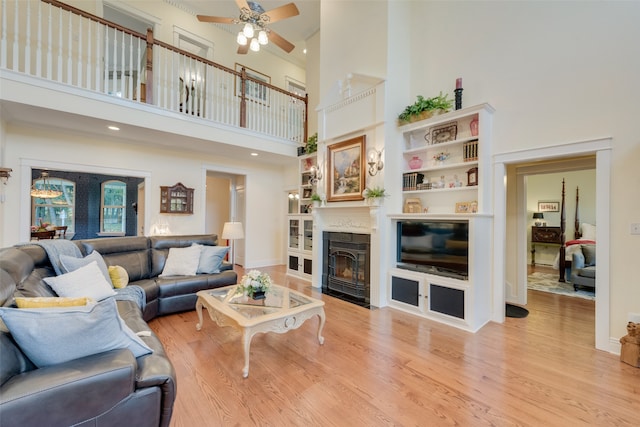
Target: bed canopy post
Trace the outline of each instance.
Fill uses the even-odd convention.
[[[565,282],[565,259],[566,255],[565,242],[566,217],[565,206],[565,181],[563,177],[562,184],[561,202],[560,223],[560,238],[559,269],[559,282]]]

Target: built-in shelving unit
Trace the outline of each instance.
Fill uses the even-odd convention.
[[[288,244],[287,249],[287,273],[304,279],[311,280],[313,268],[312,254],[313,246],[313,219],[312,215],[313,203],[310,196],[317,190],[316,173],[315,169],[317,166],[317,153],[299,157],[299,211],[294,215],[289,215],[287,228],[288,232],[287,240]]]
[[[487,248],[491,241],[493,226],[492,204],[491,133],[493,108],[486,103],[402,126],[402,175],[403,213],[391,214],[391,243],[400,245],[398,221],[423,221],[424,220],[463,223],[468,229],[467,255],[468,259],[468,275],[464,277],[453,277],[435,269],[413,268],[394,259],[388,275],[388,298],[391,307],[413,313],[463,329],[475,332],[489,321],[491,309],[492,254]],[[425,233],[410,236],[419,246],[440,245],[439,252],[446,255],[448,246],[457,248],[459,256],[459,238]],[[430,242],[421,245],[419,238]],[[393,255],[401,253],[401,248],[397,248]],[[440,243],[431,242],[437,237]]]

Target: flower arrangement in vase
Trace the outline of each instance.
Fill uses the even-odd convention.
[[[450,154],[451,153],[445,152],[440,152],[433,156],[434,161],[439,162],[437,163],[442,163],[449,158]]]
[[[271,278],[268,274],[260,272],[259,270],[251,270],[249,273],[243,276],[237,289],[237,293],[243,293],[253,299],[264,299],[265,295],[268,291],[272,284]]]

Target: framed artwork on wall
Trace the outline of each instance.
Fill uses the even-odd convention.
[[[328,146],[327,152],[328,166],[328,192],[327,199],[329,202],[336,201],[342,201],[363,200],[364,198],[362,194],[365,187],[365,170],[366,166],[365,151],[365,135],[357,137]]]
[[[270,77],[247,67],[239,63],[235,63],[235,70],[240,72],[244,67],[247,77],[259,81],[248,80],[246,81],[245,90],[245,95],[247,100],[260,103],[265,105],[269,105],[269,92],[268,87],[261,83],[270,84],[271,82]],[[236,77],[235,92],[236,96],[240,96],[241,80],[238,76]]]
[[[539,201],[538,204],[538,212],[559,212],[559,202],[557,201]]]

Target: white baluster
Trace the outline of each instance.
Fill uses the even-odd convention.
[[[130,77],[128,80],[128,94],[127,99],[132,99],[133,97],[133,80],[135,73],[134,75],[133,68],[133,36],[129,35],[129,57],[128,66]]]
[[[57,50],[58,48],[57,61],[58,66],[57,69],[57,81],[62,82],[62,68],[63,64],[62,51],[63,42],[62,35],[63,28],[62,21],[62,10],[58,10],[59,23],[58,30],[58,45]]]
[[[73,15],[69,10],[68,29],[68,40],[67,63],[67,79],[66,83],[72,86],[73,82],[73,64],[72,60],[73,46],[73,38],[72,31],[73,25],[72,21]]]
[[[40,0],[38,3],[38,17],[37,30],[36,53],[36,77],[42,77],[42,3]]]
[[[141,85],[143,76],[142,63],[142,59],[141,42],[142,42],[141,38],[137,38],[137,56],[136,54],[137,62],[136,66],[137,68],[136,91],[138,95],[137,98],[138,102],[142,102],[143,96],[142,91],[142,87]],[[146,99],[146,94],[144,96]]]
[[[86,88],[90,90],[96,89],[92,86],[92,33],[93,21],[89,21],[87,24],[87,52],[86,83]]]
[[[96,91],[104,91],[103,87],[103,83],[100,77],[101,71],[101,61],[102,57],[101,52],[101,45],[102,47],[101,38],[104,33],[104,26],[99,23],[94,24],[96,28],[95,35],[96,33],[95,52],[94,58],[95,62],[95,68],[94,66],[95,74],[95,87]]]
[[[78,38],[77,71],[77,86],[82,87],[88,88],[83,85],[84,81],[83,68],[84,67],[83,44],[82,42],[84,37],[83,36],[82,26],[83,18],[78,16],[78,23],[79,21],[78,30]]]
[[[109,74],[108,76],[110,63],[109,48],[109,27],[104,25],[104,34],[105,34],[103,55],[104,59],[104,78],[103,76],[104,84],[103,82],[104,88],[104,93],[109,93]]]
[[[7,65],[7,30],[6,32],[7,24],[7,18],[6,13],[7,9],[6,0],[2,0],[2,24],[0,40],[0,67],[4,69]]]
[[[25,58],[25,67],[24,72],[27,74],[31,74],[31,54],[30,50],[31,46],[31,2],[26,2],[26,26],[25,31],[26,35]]]
[[[19,70],[19,49],[18,42],[19,38],[18,34],[19,22],[19,5],[18,0],[15,0],[14,18],[14,28],[13,51],[13,59],[11,69],[15,70]]]
[[[126,54],[125,47],[125,32],[121,31],[122,36],[121,39],[121,58],[120,87],[120,91],[123,97],[129,98],[131,93],[127,94],[125,90],[126,73],[125,52]]]
[[[53,17],[52,16],[52,6],[48,3],[48,27],[47,50],[47,79],[52,80],[52,70],[53,64],[52,66],[53,61],[52,56],[52,38],[53,40],[52,29],[53,25],[52,24]]]

